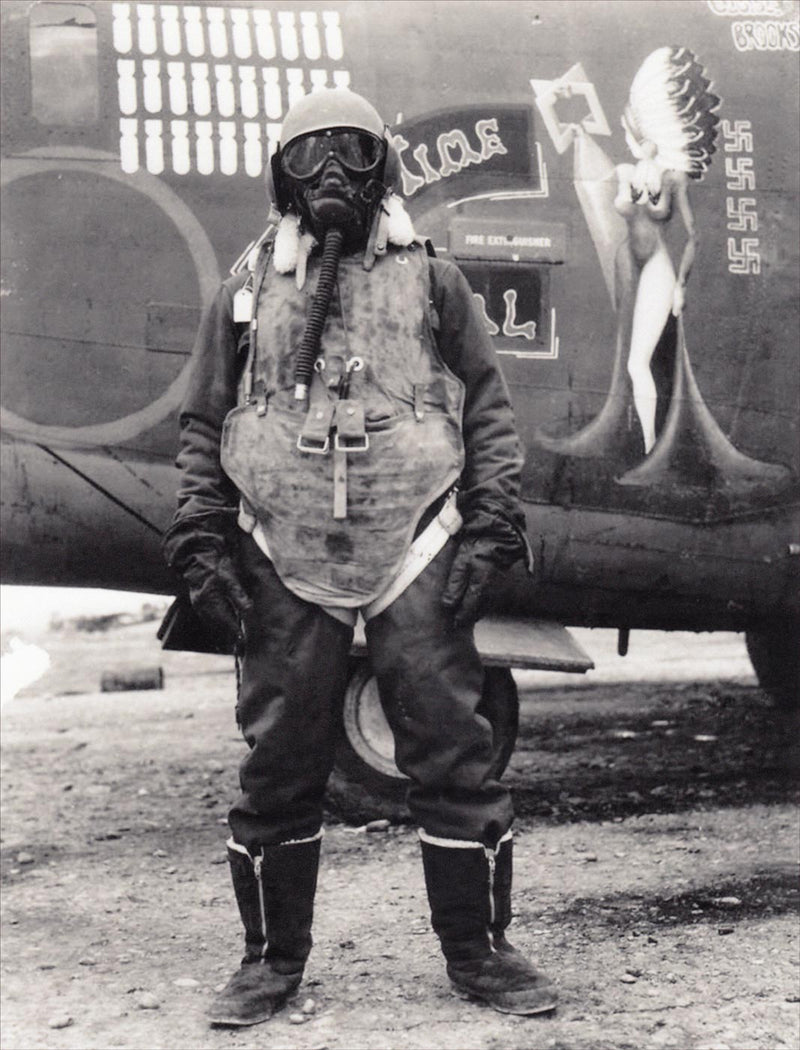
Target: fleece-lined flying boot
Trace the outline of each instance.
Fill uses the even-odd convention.
[[[495,849],[486,848],[478,843],[433,838],[421,832],[422,855],[433,928],[439,937],[447,963],[447,973],[456,991],[463,996],[479,999],[500,1012],[527,1015],[549,1012],[556,1008],[557,994],[551,981],[536,969],[504,936],[511,919],[512,843],[510,836]]]
[[[311,931],[320,852],[320,835],[312,839],[261,848],[254,856],[231,839],[228,843],[228,854],[235,893],[245,931],[245,954],[240,967],[213,1002],[207,1017],[213,1025],[248,1026],[268,1020],[286,1001],[300,985],[312,942]]]

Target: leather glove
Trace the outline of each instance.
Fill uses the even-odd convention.
[[[465,626],[475,623],[482,614],[483,600],[498,573],[525,558],[530,572],[532,556],[524,533],[504,517],[482,508],[468,518],[461,533],[461,538],[441,600],[444,607],[453,611],[455,626]]]
[[[191,554],[181,572],[189,587],[189,596],[193,608],[204,621],[236,646],[242,634],[242,621],[252,608],[252,602],[243,588],[230,553],[217,546],[199,547]]]
[[[455,556],[441,600],[443,605],[454,612],[454,623],[458,626],[466,626],[477,621],[481,614],[481,600],[497,571],[497,566],[492,557],[494,545],[490,539],[478,537],[473,538],[465,537],[461,542]]]

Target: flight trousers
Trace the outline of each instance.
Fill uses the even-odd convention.
[[[237,720],[249,749],[240,766],[241,795],[228,813],[233,839],[254,855],[260,847],[305,839],[316,834],[322,823],[322,798],[334,763],[343,699],[348,678],[353,630],[318,607],[299,598],[283,585],[272,565],[248,534],[241,534],[241,579],[254,604],[245,622],[245,645],[240,660]],[[509,791],[492,775],[493,735],[489,721],[475,712],[482,692],[483,671],[471,627],[456,627],[440,600],[458,543],[451,539],[418,578],[389,607],[365,624],[370,664],[377,678],[381,702],[394,735],[396,765],[409,779],[408,805],[413,819],[429,835],[495,847],[512,823],[513,811]]]

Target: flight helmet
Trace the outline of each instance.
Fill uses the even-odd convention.
[[[390,133],[376,110],[365,98],[346,88],[320,89],[302,97],[290,107],[284,119],[280,144],[272,157],[268,179],[268,192],[280,212],[297,211],[315,232],[329,225],[368,227],[378,202],[395,183],[399,175],[399,158]],[[330,167],[336,168],[339,176],[322,185]]]

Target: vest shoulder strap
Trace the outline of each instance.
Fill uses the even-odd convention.
[[[273,246],[278,227],[275,222],[271,222],[258,238],[250,242],[234,263],[230,269],[230,275],[234,276],[246,269],[251,273],[256,270],[258,259],[265,245]]]

